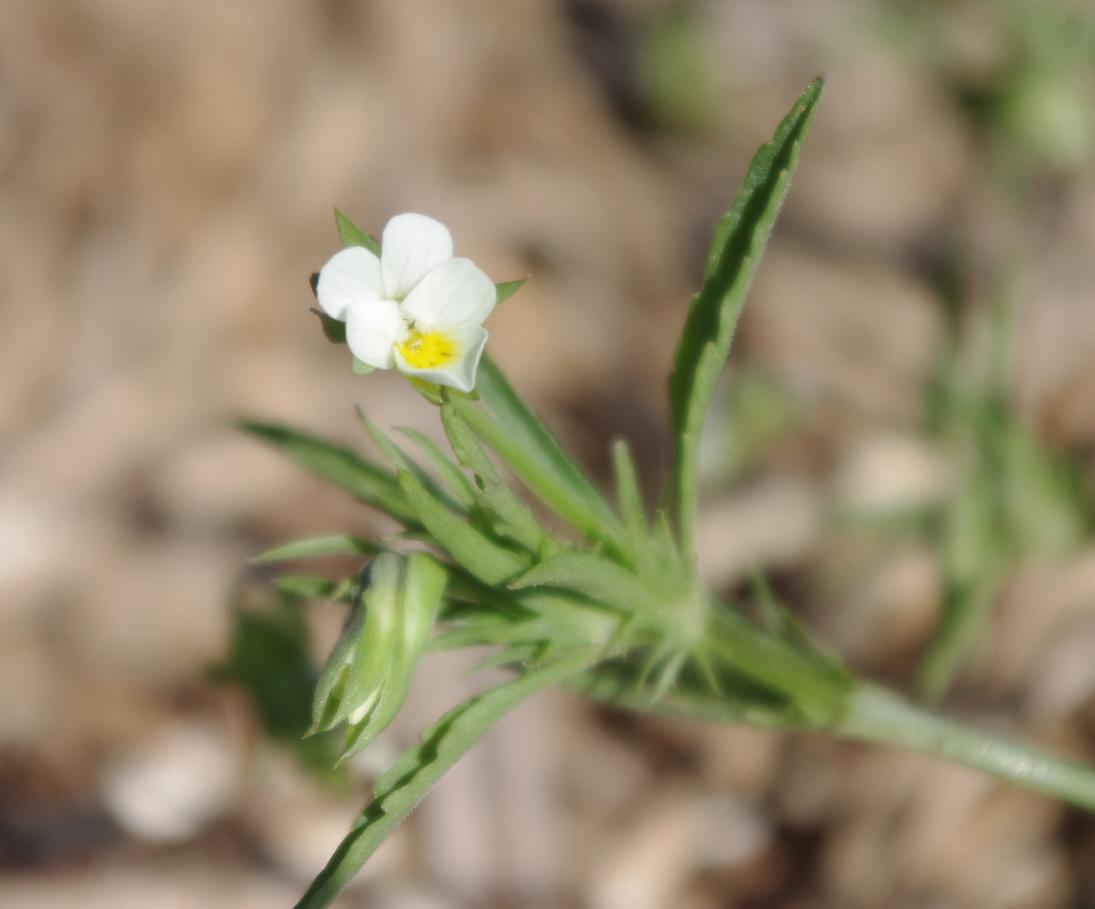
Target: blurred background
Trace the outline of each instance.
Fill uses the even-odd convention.
[[[530,275],[526,288],[491,317],[492,352],[518,388],[602,481],[611,437],[629,436],[652,491],[666,462],[664,377],[715,219],[726,208],[749,159],[811,77],[825,72],[828,86],[794,186],[747,307],[704,449],[703,570],[713,588],[738,597],[752,568],[764,568],[778,594],[855,667],[982,725],[1095,761],[1095,542],[1091,493],[1095,427],[1095,16],[1088,0],[779,0],[648,0],[163,3],[135,0],[0,4],[0,361],[8,378],[0,398],[0,906],[171,909],[289,907],[344,833],[376,773],[473,680],[460,657],[429,658],[400,721],[344,775],[318,773],[317,755],[294,745],[311,670],[341,619],[329,606],[274,599],[247,559],[272,543],[313,532],[382,533],[388,528],[232,428],[239,415],[278,419],[358,445],[354,403],[380,423],[438,431],[435,414],[396,376],[351,377],[347,352],[326,344],[311,314],[307,279],[337,247],[332,205],[375,233],[394,212],[424,211],[449,225],[458,248],[499,281]],[[793,909],[1076,909],[1095,906],[1095,820],[936,761],[824,739],[638,718],[597,708],[560,693],[524,706],[459,766],[373,860],[339,905],[415,909],[739,907]]]

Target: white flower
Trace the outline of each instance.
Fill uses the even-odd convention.
[[[446,227],[435,220],[419,214],[409,213],[394,216],[384,228],[380,257],[361,246],[347,247],[333,256],[320,271],[316,292],[320,307],[331,317],[346,323],[346,342],[357,359],[372,367],[386,369],[395,366],[404,374],[468,392],[474,388],[476,371],[488,335],[481,325],[496,304],[496,288],[487,276],[467,258],[453,258],[452,238]]]

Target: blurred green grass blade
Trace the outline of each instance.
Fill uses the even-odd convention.
[[[269,549],[252,559],[254,563],[263,563],[339,555],[374,555],[381,551],[381,547],[374,543],[354,536],[338,534],[300,539]]]
[[[550,508],[589,538],[605,543],[622,554],[625,549],[622,527],[612,510],[575,463],[566,456],[558,442],[541,421],[524,406],[493,362],[485,357],[480,364],[477,388],[484,408],[468,398],[458,395],[448,395],[453,406],[483,441],[493,449],[515,475]]]
[[[333,444],[323,439],[282,425],[251,420],[243,420],[238,424],[242,430],[271,444],[289,458],[310,472],[339,486],[361,501],[390,515],[405,524],[417,525],[415,514],[400,489],[394,475],[350,450]]]
[[[341,243],[343,247],[360,246],[364,247],[379,257],[381,250],[380,244],[370,235],[358,227],[342,212],[336,208],[334,214]]]
[[[942,619],[918,670],[916,681],[917,691],[926,702],[935,703],[941,699],[961,673],[978,641],[988,626],[989,615],[1002,581],[1001,572],[989,571],[976,582],[949,592]]]
[[[376,784],[372,801],[359,817],[324,869],[316,878],[294,909],[319,909],[328,906],[384,840],[414,808],[441,777],[490,727],[525,699],[582,671],[597,659],[599,650],[584,649],[474,697],[454,708],[425,733],[420,743],[406,752]]]
[[[822,79],[817,79],[802,93],[769,142],[756,153],[729,211],[719,223],[708,257],[702,288],[691,301],[668,384],[674,447],[672,490],[677,528],[684,557],[691,560],[694,548],[693,538],[698,492],[698,442],[711,396],[727,358],[735,327],[754,273],[785,196],[822,89]]]
[[[496,543],[431,494],[415,476],[402,470],[399,475],[399,483],[416,514],[437,544],[446,550],[456,562],[485,584],[495,585],[507,582],[528,568],[528,562],[515,552]]]
[[[496,283],[496,305],[504,302],[514,295],[526,282],[528,278],[523,278],[506,282]]]

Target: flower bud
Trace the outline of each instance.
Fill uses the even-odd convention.
[[[360,592],[341,634],[321,674],[315,693],[312,734],[329,730],[344,723],[349,726],[339,762],[359,751],[387,727],[402,705],[442,601],[446,579],[445,570],[427,553],[413,553],[407,559],[393,553],[382,553],[363,570],[360,580]]]

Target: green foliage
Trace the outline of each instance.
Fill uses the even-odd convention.
[[[355,453],[299,431],[252,421],[243,427],[309,469],[398,520],[405,527],[400,539],[420,541],[445,555],[443,563],[419,551],[406,557],[341,534],[294,542],[263,554],[263,562],[343,553],[373,556],[354,582],[293,575],[274,582],[302,596],[348,599],[351,607],[341,634],[314,689],[312,732],[345,731],[341,760],[354,753],[383,730],[399,709],[419,658],[427,650],[486,645],[492,649],[481,665],[505,665],[517,673],[515,681],[480,695],[451,712],[377,784],[374,800],[300,906],[321,907],[442,773],[501,713],[535,689],[567,679],[621,704],[651,709],[668,702],[702,713],[811,725],[835,722],[849,682],[819,650],[810,650],[804,630],[791,636],[787,622],[770,634],[707,600],[693,576],[688,530],[681,526],[683,553],[663,510],[647,515],[634,462],[624,442],[613,448],[618,514],[540,420],[525,406],[493,363],[484,357],[473,395],[420,383],[420,392],[438,408],[452,458],[421,433],[404,431],[433,469],[430,473],[362,413],[361,422],[394,473]],[[676,481],[682,504],[694,493],[695,443],[715,378],[727,354],[734,321],[786,187],[820,91],[819,81],[804,93],[769,145],[760,151],[730,212],[720,225],[701,292],[692,303],[670,388],[678,452]],[[509,473],[567,525],[560,537],[545,531],[532,509],[505,482]],[[343,243],[375,248],[375,242],[340,213],[335,213]],[[498,285],[499,301],[513,293],[522,282]],[[678,512],[691,520],[690,504]],[[439,620],[445,630],[430,638]],[[337,325],[323,324],[336,337]]]
[[[418,479],[408,472],[402,471],[399,475],[400,486],[418,518],[436,543],[450,554],[458,564],[483,583],[494,586],[509,581],[528,567],[529,561],[516,552],[494,541],[433,495]]]
[[[516,543],[532,554],[540,553],[548,544],[547,535],[537,522],[528,506],[509,489],[497,468],[491,463],[471,429],[450,403],[441,407],[442,423],[450,445],[460,464],[472,472],[474,477],[473,504],[474,515],[494,535]]]
[[[258,563],[286,561],[298,559],[339,555],[375,555],[382,551],[381,547],[374,543],[356,537],[340,534],[306,538],[280,545],[265,551],[252,560]]]
[[[363,748],[388,726],[402,705],[441,604],[446,581],[445,570],[427,554],[413,552],[405,562],[393,553],[379,555],[362,574],[360,594],[315,688],[311,732],[326,732],[345,723],[348,727],[339,760],[343,761]]]
[[[421,743],[410,749],[376,783],[373,799],[359,817],[328,863],[294,909],[319,909],[329,904],[385,839],[412,810],[444,773],[499,719],[524,700],[539,691],[557,684],[580,672],[596,658],[596,653],[587,650],[574,653],[469,699],[450,711],[423,735]]]
[[[493,363],[485,356],[480,365],[477,389],[484,406],[480,407],[467,396],[445,394],[447,400],[480,439],[497,453],[515,475],[549,508],[575,527],[583,536],[611,547],[616,552],[623,552],[623,533],[618,519],[593,485],[576,464],[566,456],[558,442],[542,422],[525,407]]]
[[[769,143],[757,152],[729,211],[720,221],[709,253],[702,288],[692,299],[669,381],[669,395],[674,443],[672,497],[676,511],[676,526],[686,558],[691,558],[698,487],[698,446],[705,416],[718,377],[728,356],[733,333],[749,287],[785,195],[822,90],[822,81],[817,79],[804,91]]]
[[[267,442],[308,471],[342,488],[359,500],[405,523],[414,521],[414,513],[401,491],[394,475],[350,450],[314,436],[276,424],[244,419],[239,425],[242,430]]]
[[[303,706],[274,683],[274,659],[282,660],[294,686],[311,693],[311,733],[343,735],[338,760],[345,760],[379,735],[397,715],[422,655],[436,649],[488,647],[481,665],[506,666],[516,677],[453,708],[376,783],[373,798],[297,908],[324,907],[439,778],[488,728],[525,697],[560,683],[621,707],[791,728],[843,729],[866,738],[885,726],[886,701],[860,697],[863,687],[761,584],[755,590],[761,625],[706,595],[695,576],[693,547],[699,434],[748,289],[798,159],[822,86],[818,79],[802,94],[769,143],[758,152],[713,242],[700,292],[691,301],[668,389],[675,451],[671,488],[676,536],[664,509],[647,514],[632,454],[622,441],[613,450],[617,506],[615,510],[487,358],[481,362],[476,393],[462,394],[418,381],[415,386],[438,408],[452,457],[421,433],[404,429],[432,471],[401,448],[362,413],[361,422],[394,473],[349,450],[296,430],[249,420],[242,427],[306,468],[401,522],[404,531],[382,546],[341,534],[295,541],[262,554],[262,563],[339,554],[371,557],[354,579],[330,580],[309,575],[283,575],[273,583],[294,596],[348,601],[349,609],[341,635],[318,678],[276,625],[242,621],[225,674],[247,686],[274,685],[259,709],[280,736],[301,731]],[[975,483],[955,505],[952,571],[966,580],[981,578],[985,555],[976,542],[1000,531],[999,511]],[[1009,427],[988,448],[992,465],[1011,465],[1025,477],[1015,488],[1014,507],[1028,522],[1047,512],[1043,498],[1028,496],[1034,476],[1054,471]],[[549,532],[505,480],[511,474],[566,526]],[[380,251],[375,241],[336,211],[341,242]],[[1067,791],[1078,771],[1057,765],[1037,784],[1050,791]],[[969,758],[995,770],[1012,751],[999,749]],[[502,302],[524,282],[496,285]],[[437,553],[392,551],[409,543]],[[330,337],[338,339],[338,326],[320,317]],[[929,736],[921,747],[947,750]]]
[[[295,599],[281,597],[261,609],[238,606],[234,609],[228,654],[225,660],[210,671],[217,682],[238,686],[252,703],[263,729],[270,738],[293,751],[304,764],[317,772],[328,770],[335,758],[332,742],[326,737],[302,738],[309,727],[311,701],[318,676],[309,656],[309,634]]]

